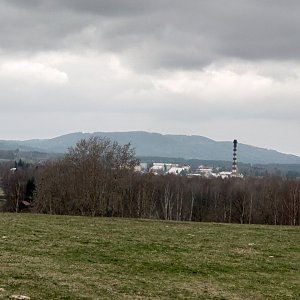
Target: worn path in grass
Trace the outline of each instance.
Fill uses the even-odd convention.
[[[16,214],[0,214],[0,299],[5,299],[13,295],[23,295],[35,299],[300,299],[300,228],[268,226],[170,222],[137,220]]]

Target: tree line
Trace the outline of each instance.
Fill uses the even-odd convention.
[[[136,218],[149,218],[169,220],[219,222],[249,224],[300,225],[300,181],[295,179],[284,179],[280,177],[268,176],[261,178],[252,177],[223,179],[217,178],[211,179],[172,175],[158,176],[151,174],[141,174],[134,171],[134,167],[138,164],[134,151],[129,144],[122,146],[115,142],[105,139],[92,137],[88,140],[82,140],[61,159],[50,161],[39,167],[25,166],[17,167],[15,171],[8,170],[2,174],[3,187],[7,197],[7,201],[4,208],[9,211],[20,211],[20,205],[25,198],[30,204],[30,211],[48,214],[63,214],[89,216],[98,216]]]

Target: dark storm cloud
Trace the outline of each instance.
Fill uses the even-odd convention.
[[[116,52],[131,66],[137,68],[183,69],[200,68],[218,59],[236,58],[250,61],[257,60],[296,60],[300,58],[300,36],[298,32],[300,27],[300,2],[296,0],[280,1],[256,0],[214,1],[210,0],[200,1],[182,1],[176,0],[162,1],[114,0],[110,1],[88,0],[53,0],[49,1],[21,0],[0,1],[0,49],[5,52],[39,52],[47,50],[86,50],[90,49],[102,52]]]

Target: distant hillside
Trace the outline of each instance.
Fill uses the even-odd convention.
[[[123,144],[131,142],[132,146],[136,148],[136,152],[138,156],[181,157],[187,159],[215,160],[230,161],[232,158],[232,150],[233,146],[231,141],[225,142],[219,142],[205,137],[193,135],[192,136],[182,135],[164,135],[156,133],[140,132],[98,132],[94,133],[73,133],[50,139],[39,139],[23,141],[0,141],[0,150],[13,150],[18,149],[21,151],[38,151],[51,153],[63,153],[70,147],[74,146],[78,140],[92,136],[96,136],[105,137]],[[246,163],[259,164],[300,164],[300,157],[293,155],[285,154],[272,150],[265,149],[243,144],[238,144],[238,161]]]

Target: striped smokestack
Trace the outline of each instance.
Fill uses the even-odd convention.
[[[237,175],[237,143],[238,143],[236,139],[233,142],[233,156],[232,171],[232,177],[236,177]]]

